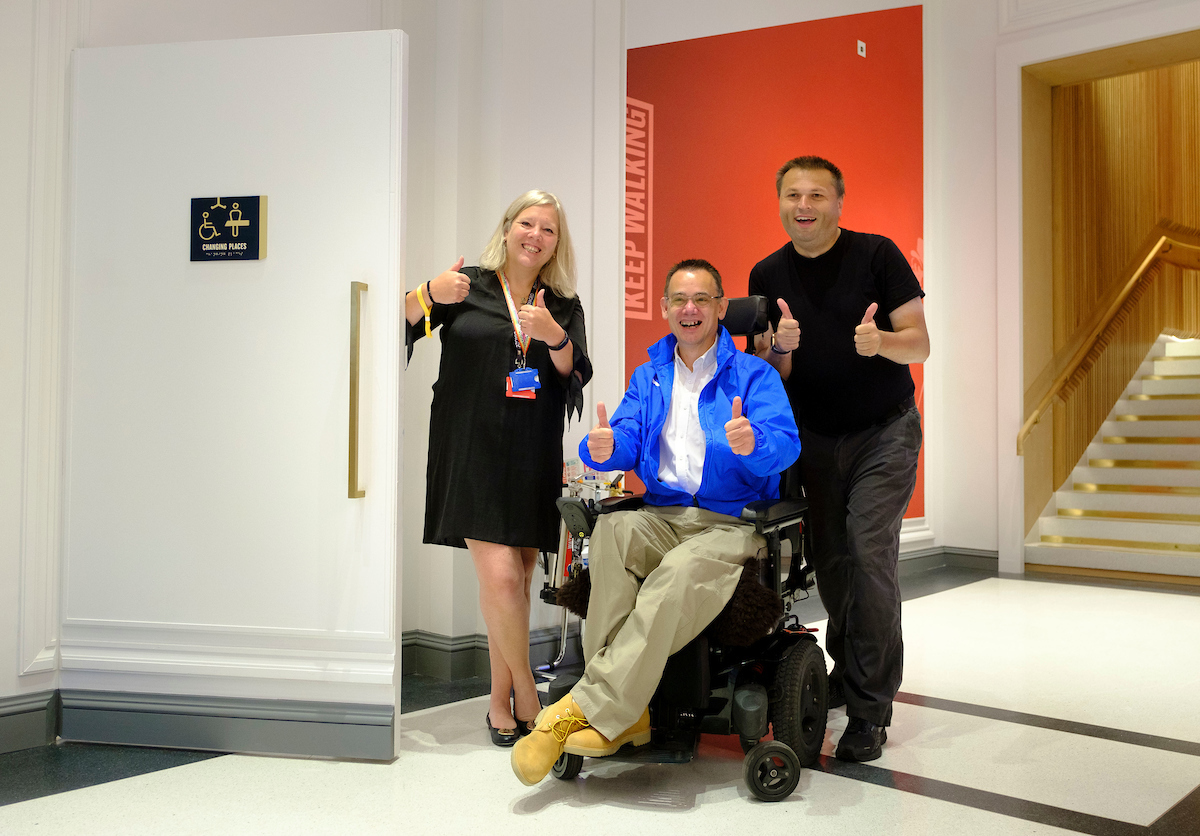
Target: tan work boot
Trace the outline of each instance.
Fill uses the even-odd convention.
[[[614,754],[623,746],[629,742],[638,747],[651,741],[650,719],[647,707],[643,712],[639,720],[611,741],[594,728],[590,727],[572,733],[565,742],[562,750],[568,753],[592,757],[602,757]]]
[[[562,699],[542,710],[537,717],[536,726],[527,736],[521,738],[514,746],[510,760],[515,774],[524,785],[533,786],[545,777],[563,752],[564,741],[574,732],[587,727],[589,724],[582,711],[568,693]]]

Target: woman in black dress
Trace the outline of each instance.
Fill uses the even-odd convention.
[[[452,268],[406,294],[407,346],[440,325],[442,350],[431,410],[424,542],[468,548],[479,579],[481,609],[487,626],[492,689],[487,723],[496,745],[512,745],[531,725],[541,707],[529,663],[530,589],[538,552],[558,549],[559,519],[554,501],[561,494],[563,418],[582,410],[582,387],[591,378],[582,307],[575,293],[574,256],[563,210],[555,195],[534,189],[511,203],[476,267],[464,267],[461,257]]]

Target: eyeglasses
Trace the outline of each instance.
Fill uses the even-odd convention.
[[[715,296],[705,293],[699,293],[690,296],[685,294],[673,294],[667,298],[669,306],[673,309],[678,309],[684,307],[690,301],[698,308],[705,309],[712,305],[717,299],[724,298],[721,296]]]

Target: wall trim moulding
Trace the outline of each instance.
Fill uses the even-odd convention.
[[[417,629],[403,632],[402,641],[403,674],[420,674],[438,679],[452,681],[475,676],[486,678],[490,675],[487,636],[479,633],[452,637]],[[546,666],[556,658],[561,648],[562,633],[561,626],[532,629],[530,633],[530,662],[535,667]],[[573,618],[567,630],[567,648],[561,666],[582,663],[579,621]]]
[[[0,754],[48,745],[54,742],[57,730],[58,708],[57,694],[53,691],[46,691],[0,698]]]
[[[933,547],[935,542],[934,532],[929,526],[926,517],[905,519],[902,522],[900,536],[900,552],[901,556],[910,552],[927,550]]]
[[[68,194],[68,145],[71,50],[80,43],[80,3],[75,0],[42,0],[35,5],[30,176],[28,201],[29,235],[27,247],[25,381],[23,429],[23,500],[21,528],[18,632],[21,676],[56,671],[61,508],[62,368],[63,303],[67,262]]]
[[[335,634],[316,631],[144,623],[70,620],[64,624],[60,650],[62,687],[74,689],[191,694],[201,687],[209,696],[257,698],[302,699],[390,704],[394,694],[395,645],[391,638],[360,634]]]
[[[182,748],[228,752],[251,752],[391,761],[396,714],[392,704],[385,705],[281,699],[250,699],[138,693],[62,690],[62,738],[73,741]]]
[[[1148,0],[1003,0],[999,5],[999,30],[1002,35],[1055,23],[1113,9],[1145,4]]]

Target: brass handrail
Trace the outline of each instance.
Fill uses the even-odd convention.
[[[349,421],[348,444],[348,498],[352,499],[365,497],[365,489],[359,485],[359,427],[360,405],[360,353],[361,295],[369,289],[366,283],[355,281],[351,283],[351,309],[349,375]]]
[[[1200,239],[1182,232],[1178,227],[1165,220],[1159,222],[1148,236],[1134,261],[1132,270],[1118,293],[1063,369],[1054,380],[1049,389],[1026,420],[1017,436],[1017,455],[1024,455],[1024,442],[1055,399],[1080,368],[1099,340],[1124,306],[1135,289],[1158,260],[1193,270],[1200,270]]]

